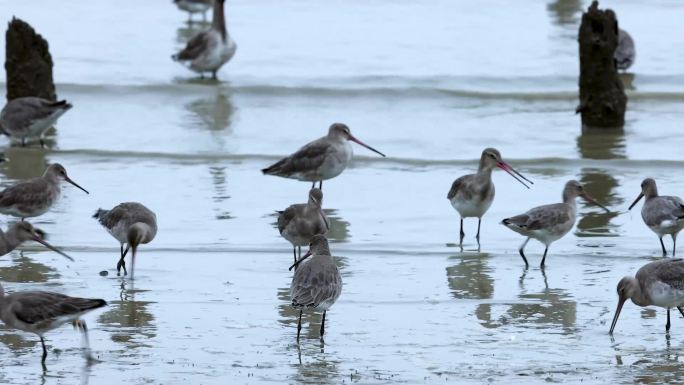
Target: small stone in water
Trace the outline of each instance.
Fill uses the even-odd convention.
[[[100,271],[99,274],[99,275],[103,277],[108,276],[108,271],[106,270],[102,270],[104,271]]]

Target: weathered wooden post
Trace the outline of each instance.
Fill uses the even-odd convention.
[[[20,19],[14,18],[9,22],[6,34],[6,57],[5,64],[7,84],[7,92],[6,96],[8,101],[17,98],[27,96],[34,96],[57,101],[52,71],[53,64],[47,41],[28,24]]]
[[[578,38],[579,42],[580,72],[579,86],[580,90],[579,98],[580,102],[576,110],[581,116],[583,130],[597,128],[621,129],[624,125],[624,117],[626,109],[627,98],[614,61],[614,53],[618,43],[618,25],[615,13],[611,10],[599,10],[597,1],[593,1],[587,11],[583,14]]]

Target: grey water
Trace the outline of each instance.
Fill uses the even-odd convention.
[[[626,212],[644,177],[655,177],[663,194],[684,196],[681,122],[684,115],[684,37],[681,24],[684,4],[678,1],[602,1],[601,6],[616,9],[621,27],[629,31],[637,44],[637,62],[624,77],[629,103],[624,134],[582,134],[576,114],[578,69],[576,33],[587,1],[394,1],[228,0],[226,10],[229,31],[239,46],[235,58],[219,72],[219,81],[203,80],[169,59],[202,24],[190,24],[171,1],[0,0],[0,20],[22,17],[49,40],[58,95],[75,104],[60,120],[47,149],[14,147],[0,138],[0,149],[10,161],[0,165],[0,186],[41,174],[48,163],[60,162],[89,195],[66,185],[59,205],[33,222],[77,261],[72,263],[34,244],[0,258],[0,279],[8,290],[48,290],[106,299],[110,306],[87,315],[92,348],[101,362],[85,367],[77,333],[66,326],[46,335],[51,350],[45,373],[40,367],[40,341],[33,335],[0,328],[0,383],[180,384],[270,383],[349,384],[432,383],[660,383],[680,381],[684,373],[679,357],[684,348],[684,320],[676,316],[669,338],[664,333],[665,311],[625,305],[613,339],[607,333],[617,301],[616,282],[661,255],[657,237],[642,223],[638,209]],[[297,314],[289,305],[291,247],[274,229],[275,211],[306,200],[309,183],[260,175],[260,169],[321,135],[336,121],[347,123],[356,136],[389,156],[383,159],[356,145],[353,167],[324,184],[324,206],[332,221],[331,248],[344,277],[343,294],[327,316],[325,346],[317,339],[321,314],[305,314],[302,344],[295,344]],[[526,251],[532,267],[526,271],[516,250],[523,239],[497,222],[537,205],[558,202],[564,182],[577,178],[598,201],[614,210],[610,215],[582,202],[576,228],[550,248],[544,273],[538,267],[544,247],[531,241]],[[475,170],[481,150],[490,146],[498,148],[506,160],[536,183],[528,191],[503,172],[493,174],[498,196],[482,222],[482,249],[475,244],[476,220],[466,220],[465,251],[458,249],[458,216],[445,197],[454,178]],[[142,202],[158,213],[159,233],[154,242],[139,249],[135,281],[115,276],[119,245],[90,217],[95,210],[131,200]]]

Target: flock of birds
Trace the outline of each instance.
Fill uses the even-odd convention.
[[[262,170],[264,174],[312,182],[307,203],[291,205],[278,213],[277,225],[281,236],[292,244],[294,260],[290,270],[295,269],[290,289],[293,306],[300,310],[297,334],[299,342],[302,312],[306,307],[324,311],[319,334],[323,339],[326,312],[338,299],[342,290],[342,278],[333,258],[325,235],[331,228],[323,209],[322,182],[340,175],[352,160],[353,151],[350,142],[354,142],[384,157],[385,155],[356,138],[345,124],[335,123],[330,126],[327,135],[305,145],[289,156]],[[78,298],[45,291],[30,291],[5,294],[0,284],[0,318],[7,326],[39,335],[43,350],[42,363],[48,357],[43,334],[66,323],[71,323],[84,334],[86,358],[91,359],[86,323],[80,319],[83,314],[106,305],[103,299]],[[62,164],[51,164],[42,176],[20,182],[0,192],[0,213],[22,219],[4,232],[0,231],[0,252],[7,254],[26,241],[35,241],[71,260],[69,256],[45,241],[45,233],[25,220],[45,214],[60,196],[60,186],[63,180],[88,193],[68,176]],[[684,315],[684,259],[666,258],[644,265],[634,277],[625,277],[618,284],[619,301],[610,330],[612,335],[624,302],[630,299],[639,306],[655,305],[667,309],[667,331],[670,326],[670,308],[675,307]],[[529,265],[524,249],[531,238],[546,245],[540,266],[544,267],[549,246],[572,230],[577,216],[576,198],[581,197],[605,210],[610,211],[594,200],[579,182],[570,179],[562,190],[562,202],[533,208],[522,214],[503,219],[501,224],[526,237],[518,251],[527,269]],[[528,189],[533,183],[503,160],[500,151],[489,147],[482,152],[477,172],[455,179],[446,197],[460,216],[460,246],[464,245],[463,218],[478,218],[477,242],[480,249],[480,222],[494,200],[495,190],[491,177],[494,168],[501,168]],[[223,7],[225,0],[174,0],[175,5],[191,14],[204,13],[213,6],[212,28],[194,36],[174,58],[200,74],[211,71],[212,77],[235,53],[236,45],[227,32]],[[98,209],[93,216],[121,244],[116,270],[127,276],[125,257],[131,251],[131,280],[134,276],[135,260],[138,247],[153,241],[157,232],[156,214],[139,202],[125,202],[109,210]],[[0,114],[0,131],[24,146],[37,139],[43,146],[44,134],[72,105],[63,100],[55,102],[35,97],[25,97],[9,101]],[[684,227],[684,203],[679,197],[659,196],[655,180],[648,178],[641,184],[641,192],[629,209],[645,198],[641,214],[645,223],[659,237],[664,257],[667,253],[662,238],[669,234],[673,240],[673,257],[676,250],[676,236]],[[635,54],[633,41],[626,32],[619,30],[620,45],[615,54],[616,67],[626,69],[633,63]],[[301,247],[309,245],[309,250],[302,256]]]

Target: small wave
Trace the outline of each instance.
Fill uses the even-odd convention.
[[[271,79],[244,77],[228,82],[218,82],[214,80],[186,79],[177,79],[168,83],[134,85],[98,84],[82,84],[66,83],[57,85],[61,92],[91,94],[104,93],[111,94],[150,93],[178,94],[180,95],[205,94],[209,88],[229,93],[252,95],[263,95],[280,97],[295,96],[330,97],[425,98],[459,98],[479,100],[565,101],[576,101],[578,96],[576,76],[500,77],[466,76],[433,76],[417,77],[370,75],[366,76],[326,78],[283,78]],[[677,101],[684,101],[684,75],[638,75],[631,79],[632,87],[626,90],[630,100]]]
[[[146,159],[176,161],[184,163],[208,163],[222,161],[234,163],[252,162],[261,164],[276,161],[287,155],[255,154],[205,153],[187,154],[156,152],[115,151],[80,149],[75,150],[55,150],[54,153],[64,156],[70,156],[87,159],[106,159],[129,160],[133,161]],[[514,158],[508,159],[520,167],[576,167],[604,169],[608,168],[615,169],[648,168],[680,168],[684,166],[684,161],[671,160],[607,159],[583,159],[551,157],[543,158]],[[478,165],[479,158],[465,159],[426,159],[390,156],[383,158],[370,156],[356,155],[351,166],[378,164],[391,166],[396,165],[417,168],[461,166]]]

